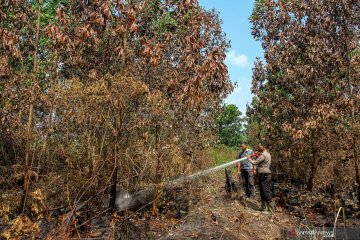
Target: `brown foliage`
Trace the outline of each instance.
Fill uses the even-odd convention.
[[[118,166],[118,185],[127,189],[155,183],[192,171],[202,165],[203,150],[213,141],[213,114],[232,88],[224,63],[225,53],[228,43],[220,27],[220,21],[215,13],[205,11],[198,6],[197,1],[68,1],[64,4],[48,1],[40,1],[40,27],[36,28],[36,3],[32,1],[11,1],[1,2],[0,47],[0,152],[2,171],[9,173],[10,165],[19,164],[26,173],[35,172],[37,179],[30,181],[29,192],[39,189],[42,194],[42,202],[29,196],[29,202],[25,202],[28,215],[38,213],[66,203],[70,209],[94,195],[98,200],[107,190],[113,170]],[[30,164],[23,164],[26,153]],[[4,179],[5,186],[9,186],[11,179]],[[39,32],[39,42],[35,41],[37,28]],[[30,143],[28,149],[24,148],[26,142]],[[93,211],[99,210],[100,204]],[[30,133],[25,129],[28,125]],[[32,208],[36,202],[36,209]]]
[[[254,13],[252,17],[254,37],[262,42],[266,64],[257,61],[254,68],[253,87],[253,92],[257,97],[249,111],[253,122],[253,127],[250,131],[253,137],[259,137],[270,142],[277,158],[283,160],[276,165],[292,177],[299,177],[306,176],[308,183],[308,188],[312,189],[316,175],[323,176],[322,172],[329,165],[334,165],[334,169],[341,169],[345,166],[360,185],[357,166],[359,146],[355,142],[358,138],[360,129],[358,127],[359,117],[359,30],[358,26],[359,6],[357,1],[280,1],[266,0]],[[354,183],[337,181],[336,185],[347,186]],[[328,175],[326,181],[335,181],[334,177]],[[352,159],[354,164],[349,164],[343,159]]]

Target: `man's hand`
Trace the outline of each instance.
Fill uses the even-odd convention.
[[[254,160],[250,157],[252,156],[248,155],[247,158],[249,162],[253,164],[254,162]]]

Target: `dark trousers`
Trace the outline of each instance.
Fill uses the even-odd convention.
[[[272,198],[271,184],[271,174],[269,173],[260,173],[258,174],[259,178],[259,184],[261,200],[264,201],[270,202]]]
[[[254,179],[253,170],[251,169],[241,169],[241,175],[242,181],[245,191],[247,197],[250,197],[254,195],[253,193],[254,189]]]

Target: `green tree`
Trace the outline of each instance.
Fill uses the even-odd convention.
[[[219,135],[221,144],[232,147],[238,146],[246,140],[245,134],[245,130],[244,125],[245,119],[242,115],[242,113],[235,104],[230,104],[228,105],[224,105],[222,113],[218,119],[219,129]]]

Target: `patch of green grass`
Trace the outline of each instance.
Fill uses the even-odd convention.
[[[235,148],[229,147],[223,145],[219,145],[219,146],[213,148],[209,151],[209,155],[213,162],[213,165],[219,165],[224,163],[229,162],[236,159],[238,155],[239,151],[239,150]]]

